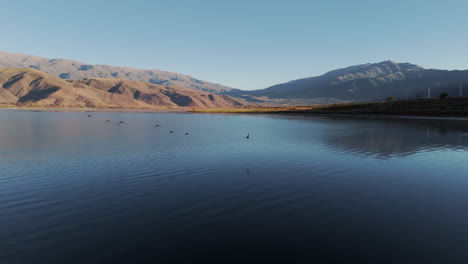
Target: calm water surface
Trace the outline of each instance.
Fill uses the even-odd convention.
[[[468,121],[312,117],[143,113],[97,113],[89,119],[82,113],[61,113],[2,110],[0,114],[0,263],[180,263],[235,262],[326,263],[335,261],[346,263],[468,263]],[[123,119],[128,125],[116,126]],[[105,119],[111,119],[113,124],[106,124]],[[244,138],[249,131],[251,140]]]

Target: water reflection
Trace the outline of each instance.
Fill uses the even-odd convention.
[[[468,263],[466,250],[468,185],[466,155],[468,131],[467,121],[348,118],[299,116],[96,113],[91,119],[81,113],[57,113],[0,111],[0,263],[207,263],[210,257],[221,263],[254,259],[258,262],[291,263],[291,259],[302,259],[304,263],[348,263],[362,255],[372,263],[382,263],[381,256],[390,252],[396,263],[425,263],[424,257],[438,263]],[[331,256],[343,257],[338,261],[323,261]],[[128,125],[117,126],[117,120],[124,120]],[[113,120],[113,124],[105,124],[106,119]],[[245,139],[248,130],[253,137]]]
[[[337,124],[340,123],[343,130],[336,133],[330,133],[325,138],[328,145],[333,147],[340,148],[345,151],[354,152],[365,155],[374,155],[384,158],[395,157],[400,157],[423,151],[434,151],[443,148],[455,150],[467,149],[468,145],[468,122],[461,120],[399,119],[393,118],[380,119],[358,118],[333,118]]]

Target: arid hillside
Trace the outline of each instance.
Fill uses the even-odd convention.
[[[427,97],[428,89],[431,89],[433,97],[437,97],[442,93],[446,92],[451,96],[459,96],[460,85],[468,86],[468,71],[427,69],[414,64],[388,61],[378,63],[358,65],[332,71],[320,76],[300,79],[277,85],[262,90],[246,91],[232,91],[228,95],[245,98],[261,98],[286,100],[290,104],[294,104],[298,100],[302,100],[302,105],[306,99],[322,103],[351,102],[372,102],[381,101],[390,96],[407,100]],[[468,89],[465,89],[464,95],[468,95]]]
[[[218,95],[180,87],[157,85],[152,83],[118,79],[108,79],[90,78],[79,80],[65,80],[32,68],[0,68],[0,104],[9,105],[13,104],[22,105],[65,107],[88,107],[111,108],[179,108],[183,107],[198,108],[213,108],[240,107],[244,105],[242,101],[226,95]]]
[[[223,85],[200,80],[184,74],[177,73],[153,69],[149,70],[145,69],[138,69],[126,67],[121,67],[105,65],[93,65],[73,60],[57,58],[53,59],[30,55],[17,53],[12,53],[0,51],[0,67],[10,68],[11,67],[20,68],[27,67],[37,69],[62,79],[71,80],[76,80],[86,78],[124,79],[128,80],[148,82],[154,84],[168,86],[175,86],[189,88],[200,91],[221,94],[235,89]]]

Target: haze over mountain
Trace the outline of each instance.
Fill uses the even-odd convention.
[[[263,90],[249,91],[233,91],[228,94],[235,96],[266,97],[272,99],[334,99],[348,101],[365,101],[380,100],[389,96],[401,97],[403,99],[413,99],[419,96],[426,97],[428,88],[431,88],[432,96],[437,96],[442,92],[447,92],[451,95],[458,95],[460,83],[465,83],[468,87],[468,71],[453,71],[430,69],[425,69],[417,65],[406,63],[399,63],[391,61],[385,61],[380,63],[370,64],[365,64],[331,71],[321,76],[300,79],[272,86]],[[466,94],[468,96],[468,88]]]
[[[75,107],[129,108],[175,108],[184,107],[207,108],[228,108],[243,106],[242,102],[227,95],[218,95],[181,87],[166,86],[143,82],[119,79],[90,78],[79,80],[64,80],[38,70],[30,68],[0,68],[0,104],[28,104],[36,106]]]
[[[196,90],[214,93],[221,93],[233,90],[233,88],[201,80],[196,79],[190,76],[178,73],[156,70],[134,69],[134,68],[110,66],[106,65],[92,65],[72,60],[62,59],[53,59],[36,56],[17,53],[12,53],[0,51],[0,67],[11,67],[20,68],[27,67],[37,69],[63,79],[68,79],[75,80],[87,78],[125,79],[129,80],[149,82],[155,84],[169,86],[175,86],[189,88]]]

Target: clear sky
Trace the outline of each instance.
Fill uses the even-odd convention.
[[[0,50],[30,54],[46,57],[73,59],[88,63],[164,70],[188,74],[197,78],[243,89],[259,89],[294,79],[319,75],[331,70],[352,65],[391,59],[400,62],[410,62],[429,68],[458,69],[468,69],[468,0],[311,0],[305,1],[245,0],[146,0],[119,1],[93,0],[68,1],[60,0],[39,0],[1,1],[0,26]]]

